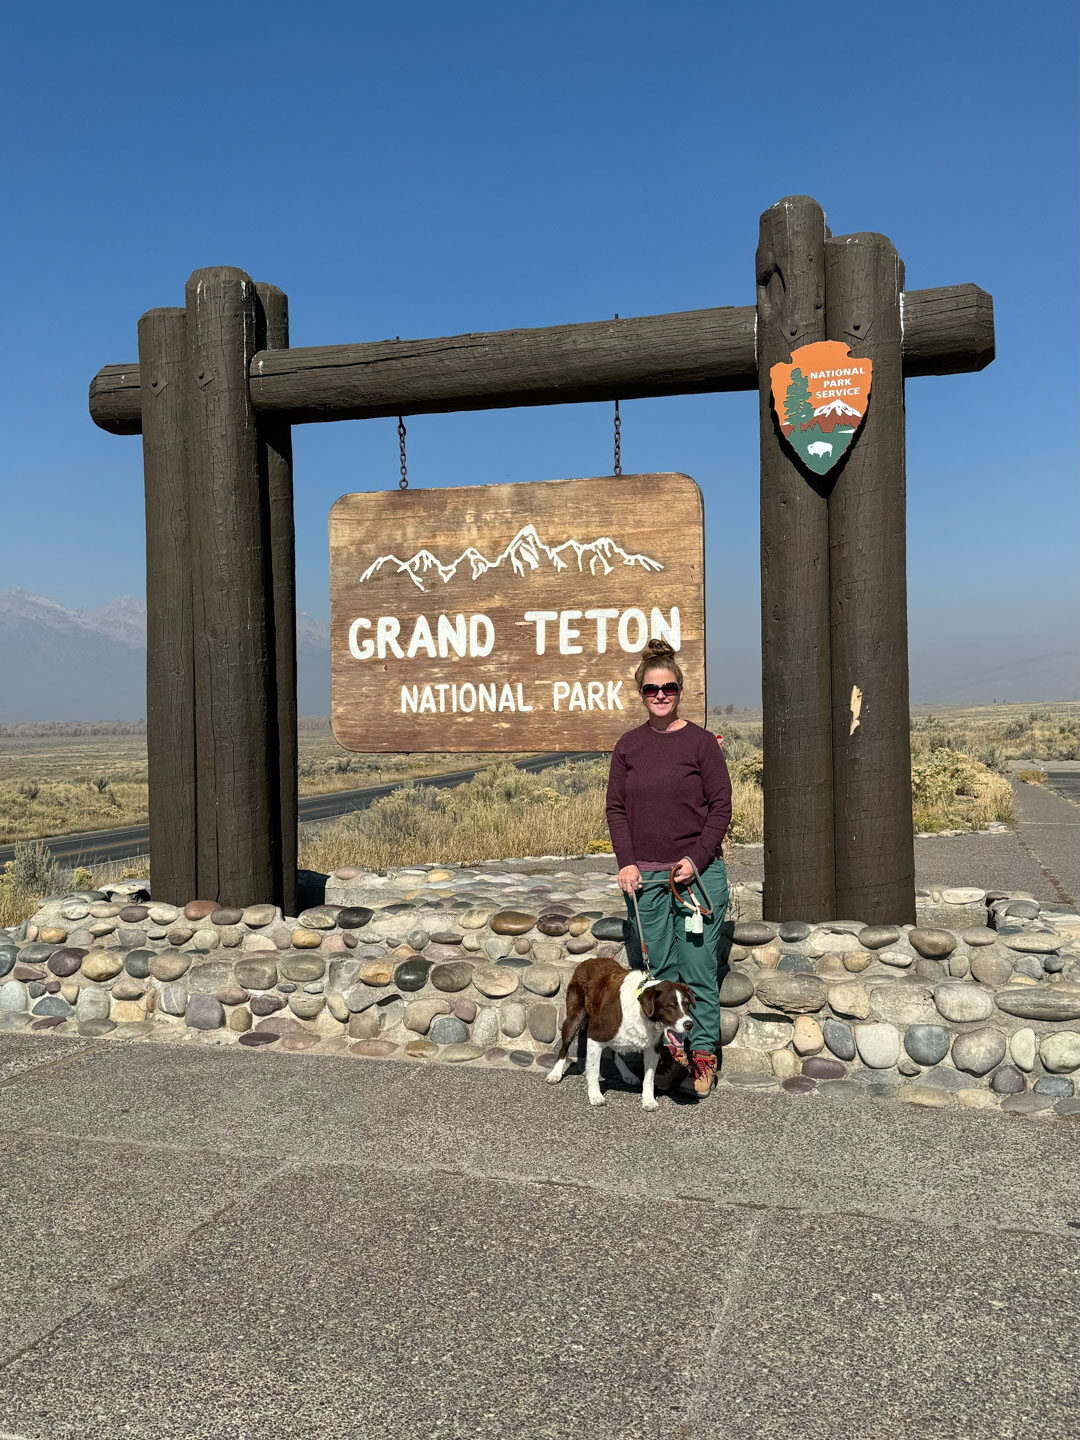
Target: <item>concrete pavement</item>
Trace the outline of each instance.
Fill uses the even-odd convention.
[[[263,1440],[381,1436],[532,1437],[799,1437],[1046,1440],[1076,1425],[1080,1250],[1076,1121],[923,1108],[863,1098],[719,1092],[703,1107],[667,1099],[657,1115],[642,1114],[638,1096],[609,1081],[607,1107],[590,1111],[577,1073],[551,1088],[538,1075],[221,1049],[198,1044],[151,1045],[0,1034],[3,1265],[0,1269],[0,1435],[25,1440]]]

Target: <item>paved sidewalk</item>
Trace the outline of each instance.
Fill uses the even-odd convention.
[[[1080,902],[1080,806],[1054,790],[1013,780],[1014,808],[1019,824],[1019,836],[1022,846],[1039,865],[1044,877],[1056,892],[1055,897],[1059,902],[1075,906]]]
[[[0,1073],[4,1264],[0,1271],[0,1435],[28,1440],[333,1440],[366,1436],[621,1440],[835,1436],[880,1440],[1046,1440],[1075,1429],[1080,1265],[1079,1124],[872,1101],[721,1091],[702,1107],[666,1099],[657,1115],[642,1114],[638,1096],[611,1084],[606,1108],[589,1110],[579,1074],[552,1089],[536,1075],[211,1049],[0,1034]]]

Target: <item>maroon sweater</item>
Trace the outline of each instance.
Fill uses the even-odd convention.
[[[619,868],[632,864],[673,865],[685,856],[691,859],[701,872],[719,853],[732,817],[731,786],[727,766],[715,735],[690,722],[680,729],[660,733],[645,723],[621,735],[612,754],[606,804],[608,826]]]

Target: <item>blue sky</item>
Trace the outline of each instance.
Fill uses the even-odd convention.
[[[288,292],[294,345],[427,336],[752,302],[758,214],[786,193],[811,193],[824,205],[833,232],[884,231],[899,248],[911,290],[972,280],[995,296],[998,359],[983,373],[908,382],[908,545],[912,699],[941,702],[982,689],[986,698],[1048,699],[1080,696],[1076,454],[1076,5],[1065,0],[1023,8],[999,0],[862,7],[701,3],[551,3],[223,4],[176,7],[25,7],[5,21],[2,97],[5,114],[3,564],[1,581],[88,608],[145,586],[140,444],[96,430],[86,412],[86,385],[101,364],[136,360],[136,320],[147,308],[181,303],[186,275],[205,264],[234,264]],[[741,394],[630,402],[623,407],[624,469],[687,471],[706,498],[711,700],[756,703],[759,693],[757,397]],[[467,484],[609,473],[611,408],[569,406],[414,418],[409,425],[410,476],[415,485]],[[327,511],[340,493],[394,485],[398,468],[392,419],[295,428],[298,603],[313,615],[328,616]]]

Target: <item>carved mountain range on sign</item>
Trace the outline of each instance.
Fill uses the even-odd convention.
[[[609,574],[619,565],[640,565],[645,571],[658,572],[664,568],[660,562],[640,553],[629,553],[613,539],[605,536],[586,542],[571,538],[555,546],[548,545],[540,537],[534,524],[529,523],[518,532],[504,550],[494,559],[489,559],[475,547],[469,546],[452,562],[442,562],[427,549],[421,549],[405,561],[392,554],[380,556],[360,576],[360,582],[367,581],[388,566],[396,573],[405,573],[422,592],[426,589],[425,582],[433,579],[433,571],[445,585],[461,568],[467,564],[473,581],[507,563],[515,574],[523,576],[549,565],[558,571],[568,570],[576,561],[577,570],[596,576]]]

